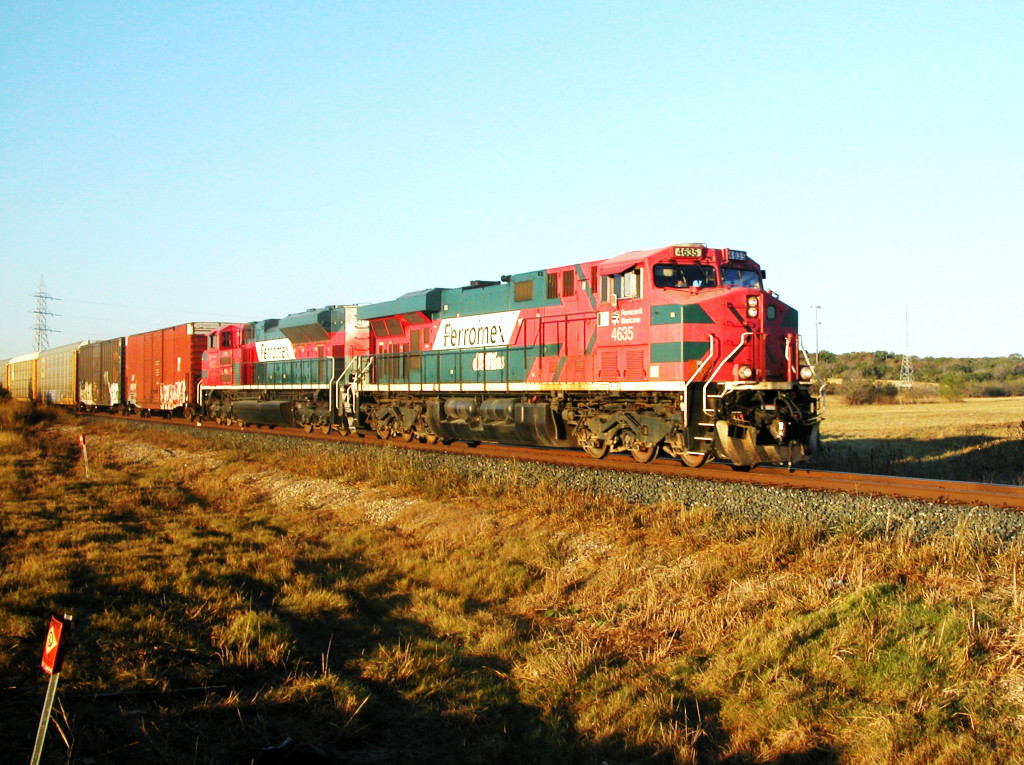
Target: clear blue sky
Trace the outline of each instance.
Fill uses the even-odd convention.
[[[768,286],[801,311],[805,347],[814,351],[814,305],[820,305],[820,348],[836,351],[904,349],[904,314],[909,306],[911,351],[918,356],[1024,354],[1022,222],[1024,218],[1024,2],[467,2],[55,3],[6,1],[0,13],[0,359],[32,350],[33,298],[41,274],[54,297],[51,346],[82,339],[102,339],[192,320],[253,320],[329,304],[391,299],[403,293],[688,241],[748,250],[768,271]]]

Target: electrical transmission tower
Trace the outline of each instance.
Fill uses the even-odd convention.
[[[906,328],[905,351],[903,358],[901,367],[900,380],[898,387],[908,389],[913,387],[913,367],[910,353],[909,330],[909,305],[906,309],[905,324]]]
[[[49,348],[49,335],[52,330],[48,327],[47,317],[56,315],[48,310],[48,302],[54,298],[47,293],[44,280],[41,274],[38,290],[34,295],[36,302],[36,306],[33,312],[36,316],[36,321],[34,329],[34,350],[41,351]]]

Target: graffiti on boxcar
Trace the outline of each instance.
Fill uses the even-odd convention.
[[[172,383],[160,385],[160,395],[161,409],[170,410],[182,406],[186,403],[187,386],[185,380],[180,380]]]
[[[97,405],[95,388],[92,382],[81,382],[79,388],[79,403],[84,406],[95,406]]]

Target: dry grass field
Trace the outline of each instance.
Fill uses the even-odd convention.
[[[822,433],[824,450],[815,465],[831,469],[956,480],[1024,485],[1024,397],[971,399],[955,402],[942,402],[851,406],[831,396],[827,401]]]
[[[115,424],[87,424],[92,478],[85,479],[76,442],[79,423],[35,422],[0,412],[0,725],[10,761],[27,761],[46,685],[39,664],[49,614],[73,611],[75,623],[44,763],[247,763],[288,736],[320,749],[328,762],[607,763],[1008,763],[1024,759],[1024,597],[1019,589],[1022,549],[961,531],[919,544],[898,529],[884,538],[780,524],[742,524],[705,505],[629,506],[620,500],[549,486],[524,494],[512,465],[504,478],[474,479],[454,469],[414,474],[398,451],[386,448],[303,461],[262,456],[186,432],[134,431]]]

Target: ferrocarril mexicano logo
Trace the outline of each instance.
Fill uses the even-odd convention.
[[[521,311],[508,311],[480,315],[443,319],[439,325],[434,345],[435,350],[482,348],[498,346],[509,346]]]

